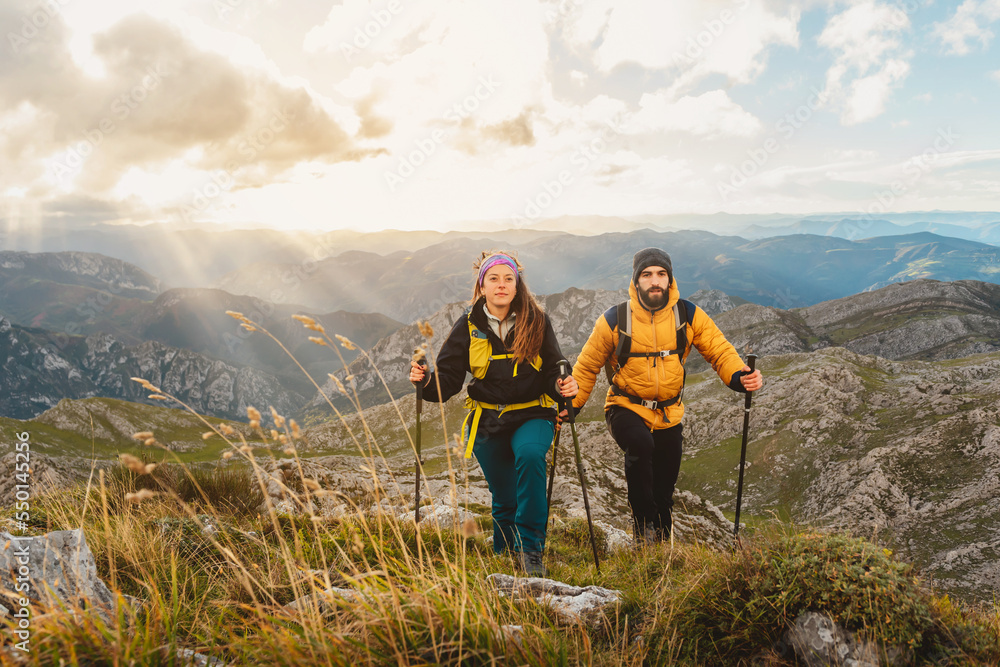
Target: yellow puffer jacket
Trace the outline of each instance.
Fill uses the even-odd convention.
[[[664,358],[629,358],[615,376],[615,384],[624,391],[647,400],[666,401],[678,395],[683,388],[683,370],[679,356],[672,355]],[[675,349],[677,342],[673,305],[680,299],[677,284],[675,280],[670,284],[667,306],[652,313],[640,303],[635,283],[629,286],[633,323],[631,352],[650,352]],[[732,384],[733,376],[744,368],[745,363],[712,320],[701,308],[696,308],[687,331],[688,344],[684,354],[685,360],[693,344],[728,387],[740,386],[738,379]],[[602,372],[606,361],[614,355],[618,341],[618,329],[612,330],[603,315],[598,320],[573,369],[573,374],[579,385],[579,392],[572,402],[576,408],[583,407],[594,387],[597,374]],[[629,401],[626,397],[614,394],[609,390],[605,403],[605,410],[616,404],[638,413],[652,429],[668,428],[679,424],[685,412],[682,401],[657,411]]]

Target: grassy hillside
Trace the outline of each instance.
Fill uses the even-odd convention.
[[[653,546],[639,551],[611,551],[598,528],[603,559],[599,573],[593,566],[585,522],[556,520],[549,534],[547,559],[552,578],[570,585],[603,587],[618,592],[618,601],[578,623],[533,600],[505,597],[487,582],[488,574],[517,572],[509,558],[494,555],[488,543],[489,516],[438,526],[355,510],[336,519],[286,514],[270,506],[224,511],[227,496],[243,497],[257,483],[249,472],[226,489],[206,488],[206,499],[183,502],[167,493],[139,503],[121,502],[123,494],[134,492],[140,478],[126,473],[111,474],[105,492],[72,490],[36,500],[34,530],[82,528],[94,553],[99,576],[129,601],[114,615],[62,608],[32,617],[32,650],[18,665],[173,664],[185,649],[235,664],[421,665],[425,664],[630,665],[660,664],[705,665],[796,665],[784,633],[797,616],[806,610],[824,612],[881,653],[898,652],[912,664],[992,665],[1000,658],[1000,608],[959,605],[927,588],[913,567],[865,539],[841,534],[822,534],[789,526],[768,526],[747,532],[740,549],[713,551],[697,543]],[[300,493],[331,494],[364,507],[376,496],[347,496],[300,481]],[[9,648],[0,655],[5,665],[14,657]]]

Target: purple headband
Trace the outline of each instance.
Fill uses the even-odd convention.
[[[515,283],[517,282],[518,272],[518,268],[516,263],[513,259],[506,255],[501,253],[497,253],[486,258],[482,263],[479,271],[478,284],[482,285],[486,274],[489,269],[499,264],[503,264],[511,268],[515,276]]]

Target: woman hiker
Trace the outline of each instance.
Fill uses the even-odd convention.
[[[474,453],[491,490],[495,553],[516,552],[524,570],[531,576],[547,576],[543,556],[547,519],[546,490],[546,455],[554,434],[557,399],[577,395],[576,379],[559,380],[557,364],[563,357],[551,323],[533,297],[523,277],[521,265],[509,253],[485,251],[473,267],[477,272],[471,308],[458,319],[442,346],[433,372],[427,373],[423,367],[411,361],[410,382],[423,384],[423,399],[435,402],[445,401],[461,390],[467,373],[474,375],[468,386],[466,406],[470,411],[463,428],[466,459]]]

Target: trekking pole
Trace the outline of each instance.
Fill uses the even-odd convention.
[[[574,408],[570,399],[564,403],[568,413],[567,420],[570,424],[573,440],[577,467],[580,480],[586,513],[596,569],[600,571],[598,552],[587,492],[587,487],[578,437],[575,427],[575,421]],[[558,363],[560,371],[560,378],[565,378],[570,376],[569,362],[561,359]]]
[[[741,508],[742,495],[749,425],[750,411],[752,396],[752,392],[746,392],[745,399],[743,429],[740,467],[736,505],[734,529],[734,534],[735,546],[739,543],[740,512]],[[751,353],[747,358],[747,363],[751,373],[754,371],[755,364],[757,356]]]
[[[550,473],[547,494],[547,515],[546,526],[548,526],[548,521],[550,516],[551,504],[551,499],[556,468],[556,459],[558,442],[561,431],[562,423],[557,423],[555,427],[555,431],[552,448],[553,449],[552,460],[552,467]]]
[[[421,445],[421,425],[422,395],[423,383],[414,383],[415,387],[415,431],[414,435],[415,451],[415,486],[414,517],[415,523],[419,523],[420,519],[419,507],[420,503]],[[423,355],[423,351],[418,349],[415,354],[416,359],[418,363],[422,368],[426,369],[426,362]]]

